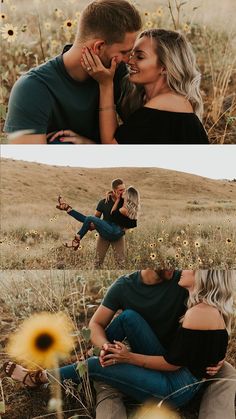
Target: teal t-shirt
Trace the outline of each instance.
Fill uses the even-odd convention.
[[[45,134],[56,131],[68,129],[97,142],[100,143],[99,126],[99,85],[94,79],[90,78],[82,82],[75,81],[67,72],[64,65],[62,55],[60,55],[31,70],[17,80],[11,92],[9,101],[7,118],[5,124],[4,131],[9,133],[21,130],[33,130],[35,134]],[[114,79],[114,89],[115,103],[117,103],[121,95],[121,82],[127,71],[125,63],[121,63],[118,67]]]
[[[114,311],[129,309],[135,310],[144,318],[158,337],[163,345],[167,348],[171,342],[179,325],[180,317],[185,313],[186,309],[185,303],[188,296],[188,292],[179,286],[178,282],[180,278],[181,271],[175,271],[171,280],[165,281],[158,284],[148,285],[142,282],[140,270],[136,272],[120,277],[111,286],[108,290],[103,300],[102,305]]]

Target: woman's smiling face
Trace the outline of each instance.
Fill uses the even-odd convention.
[[[144,36],[136,40],[132,54],[128,62],[128,64],[130,71],[130,81],[136,84],[146,84],[153,83],[157,82],[160,77],[162,77],[163,71],[165,70],[163,66],[160,65],[158,57],[155,50],[156,45],[155,44],[156,41],[148,37]]]

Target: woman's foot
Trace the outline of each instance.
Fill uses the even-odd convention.
[[[73,248],[75,251],[79,248],[80,244],[80,236],[76,234],[73,240],[72,239],[72,243],[70,246],[67,242],[65,245],[67,248]]]
[[[30,388],[34,388],[44,384],[48,383],[48,379],[47,375],[46,370],[39,370],[31,371],[25,368],[18,364],[16,364],[10,361],[4,363],[3,368],[4,371],[7,376],[12,378],[14,380],[20,382],[25,386]]]
[[[64,202],[62,202],[62,198],[59,194],[58,199],[58,205],[56,205],[56,208],[63,211],[67,211],[67,212],[73,209],[72,208],[69,204],[68,204]]]

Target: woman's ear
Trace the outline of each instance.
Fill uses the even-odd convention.
[[[161,75],[166,75],[167,73],[166,69],[163,67],[161,70]]]
[[[100,54],[102,51],[105,45],[105,41],[101,40],[97,40],[99,41],[95,41],[92,47],[93,52],[98,55],[100,55]]]

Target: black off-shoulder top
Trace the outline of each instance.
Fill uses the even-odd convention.
[[[208,138],[205,129],[195,113],[173,112],[155,109],[146,107],[142,107],[129,116],[127,120],[116,130],[115,138],[119,144],[209,144]]]
[[[216,365],[220,360],[224,359],[226,353],[228,342],[228,334],[226,329],[208,330],[194,330],[180,327],[177,332],[175,337],[171,344],[167,354],[164,357],[168,363],[179,366],[187,367],[194,376],[198,378],[207,378],[206,368],[212,365]]]
[[[118,209],[111,213],[111,221],[120,226],[128,229],[137,227],[137,220],[131,219],[126,216],[124,216]]]

